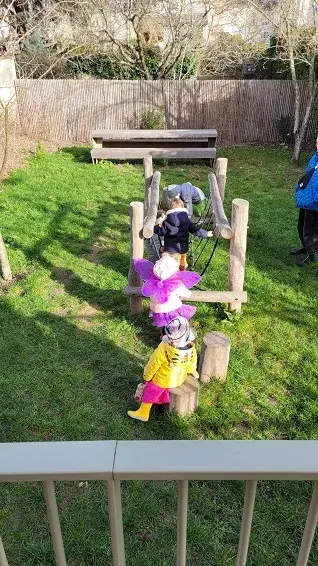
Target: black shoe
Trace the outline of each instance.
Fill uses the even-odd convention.
[[[308,264],[314,261],[315,257],[314,254],[307,254],[304,259],[301,260],[297,262],[298,267],[304,267]]]
[[[307,252],[305,248],[302,248],[298,249],[294,249],[290,251],[290,255],[296,256],[300,255],[304,255],[308,253]]]

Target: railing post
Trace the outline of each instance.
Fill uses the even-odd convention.
[[[8,562],[6,556],[1,536],[0,537],[0,566],[8,566]]]
[[[243,199],[234,199],[232,202],[232,221],[231,219],[232,235],[230,244],[229,267],[229,291],[243,291],[245,272],[245,264],[247,240],[248,218],[249,202]],[[241,303],[236,301],[229,304],[231,310],[241,310]]]
[[[178,483],[178,515],[177,538],[177,566],[186,566],[186,562],[187,530],[187,523],[188,501],[188,480],[180,480]]]
[[[312,497],[308,512],[307,517],[306,523],[303,535],[300,549],[296,566],[307,566],[308,561],[312,544],[316,529],[318,520],[318,480],[315,483]]]
[[[113,561],[114,566],[125,566],[126,564],[125,556],[124,537],[123,528],[122,511],[121,496],[120,481],[109,480],[107,481],[108,491],[108,495],[109,513],[111,534],[111,538]]]
[[[257,484],[257,480],[246,481],[246,487],[244,505],[241,527],[240,538],[238,553],[237,557],[236,566],[246,566],[247,556],[250,536],[253,514],[256,492]]]
[[[130,202],[130,215],[131,237],[131,246],[130,267],[128,277],[128,284],[131,286],[135,286],[139,287],[142,285],[142,281],[140,277],[136,272],[134,266],[134,259],[143,259],[144,247],[143,231],[144,213],[144,205],[140,202]],[[130,300],[131,311],[134,315],[142,312],[142,303],[143,301],[142,297],[136,297],[132,296]]]
[[[225,198],[225,194],[226,178],[227,173],[228,159],[226,158],[219,158],[216,160],[216,164],[215,173],[216,177],[219,191],[222,202],[223,203]]]
[[[44,481],[44,492],[47,508],[47,512],[55,555],[56,561],[57,566],[67,566],[60,523],[59,518],[58,510],[55,493],[54,482],[52,481]]]

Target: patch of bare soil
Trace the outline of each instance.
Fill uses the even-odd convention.
[[[103,243],[104,237],[100,236],[96,242],[92,245],[90,253],[88,257],[89,261],[93,262],[91,263],[99,264],[103,263],[104,258],[107,254],[107,252],[112,252],[116,251],[116,247],[107,245]]]
[[[103,316],[104,313],[100,310],[91,305],[89,305],[85,307],[79,312],[79,317],[88,319],[99,316]]]
[[[55,152],[60,146],[75,145],[72,143],[60,143],[31,137],[21,131],[20,127],[16,120],[11,120],[9,126],[9,147],[7,163],[5,169],[5,176],[7,176],[11,171],[16,170],[24,166],[27,158],[28,157],[36,154],[37,147],[39,143],[48,151]],[[4,145],[5,135],[3,119],[0,118],[0,168],[1,166],[4,154]]]

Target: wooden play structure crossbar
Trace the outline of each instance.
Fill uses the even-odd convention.
[[[205,291],[193,290],[190,297],[185,300],[188,302],[200,302],[223,303],[230,303],[234,301],[242,303],[247,303],[247,293],[244,291]],[[143,297],[140,287],[135,287],[127,286],[124,291],[127,296]]]
[[[162,158],[177,159],[209,159],[212,166],[216,153],[215,144],[216,146],[217,132],[213,129],[207,129],[205,130],[94,130],[92,134],[93,149],[91,151],[91,155],[93,163],[97,163],[101,160],[110,159],[115,160],[138,159],[142,159],[146,156],[150,156],[158,159]]]

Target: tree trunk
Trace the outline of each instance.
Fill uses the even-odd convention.
[[[9,145],[9,110],[8,105],[7,103],[4,109],[4,128],[5,132],[4,147],[4,152],[2,161],[0,169],[0,183],[2,179],[3,179],[6,165],[7,164]]]
[[[316,95],[316,88],[314,88],[314,91],[308,100],[304,118],[303,119],[300,130],[295,137],[293,155],[293,161],[295,165],[299,164],[300,155],[302,147],[306,134],[310,117],[315,99]]]
[[[0,265],[3,277],[4,280],[8,282],[12,281],[12,274],[7,254],[6,250],[2,236],[0,231]]]
[[[293,127],[294,141],[294,145],[293,162],[298,163],[300,152],[301,146],[301,142],[299,133],[300,121],[300,89],[296,73],[294,54],[292,49],[290,47],[289,56],[290,68],[295,99],[294,114],[294,123]]]
[[[296,133],[294,139],[293,158],[293,163],[298,166],[300,157],[302,141],[299,133]]]
[[[315,78],[312,74],[312,69],[314,70],[314,65],[310,70],[309,83],[308,87],[309,89],[308,98],[305,113],[301,125],[299,120],[299,131],[296,132],[295,136],[293,156],[293,161],[297,166],[299,163],[301,150],[306,134],[310,117],[312,112],[313,106],[316,98],[317,92],[317,84],[315,84]]]

